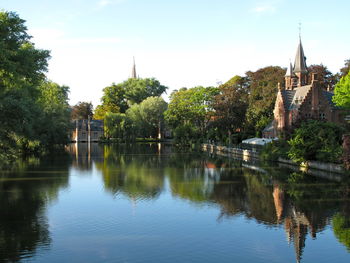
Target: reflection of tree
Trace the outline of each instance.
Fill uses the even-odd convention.
[[[333,217],[332,222],[333,230],[335,235],[339,241],[340,242],[345,245],[348,251],[350,252],[350,218],[349,216],[345,216],[339,213],[338,213]]]
[[[20,262],[22,257],[33,256],[38,248],[48,248],[51,242],[49,234],[47,218],[45,216],[47,203],[57,198],[58,190],[68,184],[68,171],[67,166],[68,162],[65,158],[62,162],[56,163],[51,160],[47,163],[36,162],[41,167],[31,166],[26,169],[22,166],[21,172],[13,172],[0,174],[0,262]],[[60,167],[58,171],[48,171],[45,167],[51,167],[50,170],[54,167]],[[35,163],[32,158],[31,163]]]
[[[129,145],[125,144],[123,145],[105,146],[104,151],[104,161],[96,164],[97,169],[101,170],[102,172],[105,188],[114,194],[116,194],[120,192],[133,199],[154,198],[159,195],[163,187],[164,180],[164,176],[162,168],[162,157],[157,154],[158,148],[157,144],[152,144],[148,147],[145,145],[136,147],[132,147]]]
[[[215,203],[221,208],[220,219],[238,214],[242,214],[246,217],[267,225],[283,225],[289,242],[294,245],[297,261],[301,260],[303,251],[305,247],[306,236],[310,234],[312,238],[316,238],[316,234],[324,229],[334,214],[340,211],[349,211],[349,184],[345,182],[333,182],[300,173],[292,173],[288,170],[271,167],[261,167],[253,165],[242,164],[231,159],[205,155],[201,153],[184,153],[180,150],[155,144],[145,145],[125,145],[108,146],[104,147],[104,157],[95,163],[97,168],[102,171],[105,188],[114,194],[121,193],[133,199],[144,198],[156,198],[163,189],[164,181],[168,180],[172,195],[196,203]],[[343,223],[340,228],[334,227],[335,234],[340,236],[348,227]],[[339,241],[344,243],[346,239],[342,236]],[[346,229],[342,233],[338,229]]]

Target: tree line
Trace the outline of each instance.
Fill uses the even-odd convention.
[[[69,88],[66,86],[61,86],[47,79],[45,75],[51,53],[47,50],[37,49],[31,40],[31,36],[28,35],[24,20],[19,17],[16,13],[12,12],[0,11],[0,118],[1,122],[0,129],[0,160],[11,160],[21,153],[36,152],[50,149],[58,145],[62,145],[68,142],[67,131],[69,127],[70,111],[68,101]]]
[[[44,151],[67,143],[69,139],[70,119],[87,119],[91,117],[105,120],[105,138],[125,141],[140,138],[159,138],[167,132],[168,136],[174,137],[177,143],[186,144],[208,140],[228,144],[240,142],[244,138],[260,136],[263,129],[273,118],[273,109],[277,92],[278,83],[284,83],[285,69],[278,66],[269,66],[253,71],[248,71],[242,76],[237,75],[217,87],[202,87],[182,88],[171,93],[169,104],[160,97],[168,89],[155,78],[131,78],[119,84],[114,83],[104,88],[101,103],[94,110],[91,102],[80,102],[71,108],[68,103],[69,87],[59,85],[47,79],[45,75],[50,57],[49,51],[36,48],[27,32],[25,22],[16,13],[0,11],[0,116],[1,120],[0,133],[0,159],[10,159],[21,153]],[[346,60],[339,73],[333,74],[323,65],[310,65],[309,71],[317,73],[322,84],[326,86],[335,87],[334,101],[340,106],[349,109],[350,105],[349,71],[350,60]]]

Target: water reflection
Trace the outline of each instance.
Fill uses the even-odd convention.
[[[317,239],[317,233],[321,232],[332,222],[334,233],[338,240],[349,249],[350,240],[349,197],[350,190],[348,182],[330,181],[312,176],[273,167],[262,167],[247,164],[243,165],[239,162],[223,158],[195,153],[188,154],[166,145],[160,147],[156,144],[134,146],[126,145],[104,146],[103,158],[91,158],[89,154],[78,154],[75,163],[81,167],[91,167],[91,160],[95,160],[96,167],[102,172],[105,189],[113,194],[122,194],[132,199],[144,199],[157,198],[164,189],[164,181],[168,180],[171,193],[174,197],[189,200],[195,204],[206,203],[219,205],[218,221],[224,220],[233,216],[242,214],[248,219],[252,219],[262,224],[284,228],[288,242],[294,245],[296,261],[300,263],[305,245],[306,237],[309,233],[313,239]]]
[[[248,222],[253,221],[270,229],[279,229],[285,231],[286,239],[278,239],[273,242],[287,242],[294,247],[296,261],[301,262],[309,243],[308,234],[313,241],[319,238],[319,234],[331,228],[338,241],[350,252],[350,189],[349,182],[342,180],[331,181],[282,168],[252,163],[244,163],[227,158],[210,155],[199,152],[178,149],[170,145],[156,144],[143,144],[131,145],[125,144],[104,146],[80,143],[71,145],[67,148],[70,158],[66,156],[44,161],[35,159],[15,171],[0,173],[0,261],[9,262],[20,262],[25,257],[31,257],[43,250],[50,249],[54,242],[50,229],[47,213],[50,204],[59,199],[59,191],[69,186],[70,167],[80,171],[97,171],[96,176],[103,184],[103,194],[109,197],[124,197],[132,202],[151,203],[147,201],[161,199],[164,195],[175,200],[185,201],[195,206],[214,208],[217,224],[226,225],[231,219],[244,217]],[[109,228],[113,230],[115,220],[122,220],[124,215],[120,210],[117,219],[99,213],[104,222],[110,223]],[[92,230],[87,227],[82,229],[93,232],[97,229],[98,220],[85,211],[91,218]],[[131,226],[142,232],[147,226],[142,225],[142,219],[136,218],[137,224]],[[79,204],[83,204],[82,200],[74,200],[77,205],[74,209],[80,209]],[[157,223],[157,218],[143,219],[149,224],[153,221]],[[179,253],[175,248],[173,253]],[[172,200],[167,203],[173,205]],[[85,204],[90,209],[90,204]]]
[[[4,171],[0,172],[0,262],[19,262],[36,254],[37,250],[49,249],[51,241],[48,222],[46,214],[46,208],[48,204],[56,200],[60,189],[67,187],[68,183],[68,173],[69,161],[68,156],[58,161],[48,159],[40,161],[32,157],[29,161],[20,163],[19,167],[14,171]]]

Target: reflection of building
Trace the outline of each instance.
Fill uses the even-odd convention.
[[[74,142],[98,142],[100,139],[104,134],[104,125],[102,120],[73,120],[71,123],[72,132],[71,133],[71,141]]]
[[[102,147],[97,143],[73,143],[68,145],[67,150],[71,155],[73,160],[73,166],[83,170],[86,169],[91,169],[92,163],[95,162],[100,162],[103,158],[104,154],[103,147]]]
[[[263,131],[263,137],[268,138],[278,137],[278,136],[282,131],[292,129],[298,121],[309,119],[318,119],[338,123],[343,122],[342,111],[335,106],[332,101],[333,93],[330,89],[319,81],[317,74],[310,74],[306,65],[306,58],[303,49],[302,44],[300,39],[296,56],[294,66],[290,63],[285,76],[285,88],[283,89],[279,86],[274,111],[274,119]]]
[[[273,196],[276,210],[276,214],[279,222],[284,217],[284,222],[288,243],[293,243],[296,255],[296,259],[298,263],[299,263],[302,257],[303,250],[305,246],[306,235],[307,235],[309,229],[311,235],[314,239],[316,236],[316,227],[312,224],[312,220],[309,219],[304,213],[297,211],[297,208],[290,202],[286,198],[282,189],[277,185],[274,186]]]

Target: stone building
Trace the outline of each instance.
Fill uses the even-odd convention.
[[[283,89],[279,83],[278,90],[274,111],[274,119],[263,131],[263,138],[272,138],[277,137],[281,132],[291,130],[296,123],[303,120],[312,119],[316,119],[339,123],[344,123],[343,111],[334,105],[332,101],[333,93],[330,87],[326,87],[321,84],[316,74],[311,74],[308,70],[301,40],[300,40],[297,50],[294,65],[290,64],[286,71],[284,88]]]
[[[98,142],[103,135],[104,137],[104,127],[103,120],[72,120],[71,125],[72,129],[71,136],[71,141],[74,142]]]

